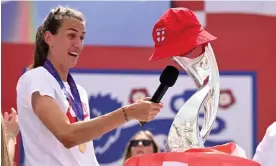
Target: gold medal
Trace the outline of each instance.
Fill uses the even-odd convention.
[[[80,152],[84,153],[86,149],[86,144],[85,143],[83,144],[78,145]]]

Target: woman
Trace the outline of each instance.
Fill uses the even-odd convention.
[[[253,158],[253,161],[255,161],[259,163],[263,166],[274,166],[276,162],[276,121],[275,121],[268,127],[265,134],[263,138],[257,147],[256,152]]]
[[[124,164],[126,160],[134,156],[143,154],[158,153],[160,150],[151,132],[146,130],[147,131],[140,131],[134,135],[127,145],[124,155]]]
[[[6,112],[4,114],[4,118],[1,114],[1,165],[6,166],[12,166],[13,164],[14,154],[15,152],[16,138],[19,132],[18,121],[17,113],[16,112],[14,108],[12,108],[10,114]]]
[[[28,166],[37,166],[44,165],[54,166],[58,165],[67,166],[97,166],[98,163],[96,159],[92,140],[116,128],[130,120],[149,121],[153,119],[163,106],[161,103],[153,103],[145,99],[127,106],[124,106],[105,115],[100,116],[93,119],[89,119],[89,110],[88,97],[84,88],[76,84],[68,70],[76,65],[81,52],[83,48],[83,41],[85,37],[85,21],[82,14],[78,11],[64,7],[59,7],[53,9],[37,30],[36,37],[34,63],[30,69],[22,75],[17,84],[17,102],[19,118],[19,126],[21,131],[25,153],[25,164]]]

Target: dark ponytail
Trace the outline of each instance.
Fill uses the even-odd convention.
[[[35,51],[33,63],[32,68],[37,68],[35,67],[43,66],[44,63],[47,58],[47,55],[49,47],[47,43],[44,40],[44,36],[43,25],[40,25],[37,31],[36,36],[35,47]]]
[[[84,21],[84,18],[81,12],[75,10],[67,7],[62,7],[60,6],[56,8],[51,10],[50,14],[46,17],[44,21],[38,28],[36,34],[35,47],[35,51],[33,61],[33,63],[30,68],[35,68],[43,65],[47,58],[49,47],[49,45],[45,42],[44,37],[44,33],[47,31],[51,32],[54,35],[58,34],[57,33],[59,28],[61,27],[62,22],[63,18],[76,19],[80,21]]]

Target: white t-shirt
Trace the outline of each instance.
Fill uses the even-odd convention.
[[[265,135],[262,140],[259,144],[256,150],[256,152],[253,158],[253,160],[261,164],[261,166],[275,166],[276,164],[276,122],[275,122],[268,127],[266,132]]]
[[[92,141],[86,143],[86,150],[84,153],[80,152],[78,146],[73,147],[69,149],[65,148],[59,141],[46,127],[35,114],[31,104],[31,94],[37,91],[42,95],[46,95],[54,98],[60,105],[61,109],[71,122],[75,121],[76,116],[64,94],[55,78],[43,67],[37,67],[39,68],[32,69],[24,73],[20,78],[17,85],[17,104],[19,125],[22,136],[25,153],[25,160],[24,165],[27,166],[97,166],[99,165],[96,158]],[[89,112],[88,96],[84,88],[78,85],[77,86],[82,103],[86,109],[84,109],[85,120],[90,119]],[[70,88],[68,83],[64,82],[66,88],[71,94]],[[49,115],[52,110],[48,110]]]

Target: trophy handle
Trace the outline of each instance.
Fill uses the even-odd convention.
[[[186,150],[192,147],[203,147],[205,140],[201,139],[199,132],[198,124],[199,112],[200,108],[203,103],[204,100],[208,95],[210,88],[208,84],[201,89],[196,92],[180,109],[176,116],[172,125],[170,131],[168,138],[167,146],[167,150],[172,151],[181,151]]]

